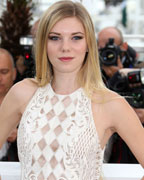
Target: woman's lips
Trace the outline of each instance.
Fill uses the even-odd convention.
[[[62,61],[70,61],[74,58],[72,57],[60,57],[59,60]]]

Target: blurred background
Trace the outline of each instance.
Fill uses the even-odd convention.
[[[77,1],[82,3],[86,8],[89,12],[93,20],[95,28],[96,34],[105,27],[110,26],[115,26],[120,29],[124,37],[124,40],[128,42],[128,44],[132,46],[139,54],[139,61],[144,61],[144,10],[143,12],[144,6],[144,0],[72,0]],[[34,23],[39,19],[42,14],[50,5],[59,0],[0,0],[0,38],[1,46],[7,49],[16,57],[23,52],[23,46],[19,47],[20,38],[31,35],[31,29]],[[28,58],[30,57],[26,56]],[[28,43],[30,42],[25,42]]]
[[[115,26],[119,28],[122,32],[126,41],[140,51],[144,50],[140,48],[144,46],[144,11],[143,12],[144,6],[144,1],[142,0],[75,0],[73,1],[78,1],[82,3],[87,9],[91,15],[92,18],[94,23],[96,32],[98,32],[103,28],[109,26]],[[31,10],[32,15],[32,19],[30,21],[30,25],[32,25],[41,15],[50,5],[59,0],[35,0],[29,1],[31,0],[24,1],[33,3],[33,7]],[[0,17],[4,13],[2,12],[6,10],[8,1],[12,2],[12,0],[1,0],[0,3]],[[17,0],[18,1],[20,2],[24,0]]]
[[[95,25],[96,31],[98,31],[103,28],[103,27],[113,25],[111,26],[116,26],[122,30],[127,34],[143,34],[144,32],[144,20],[143,22],[144,16],[144,10],[143,12],[144,6],[144,1],[142,0],[74,0],[72,1],[77,1],[82,3],[87,9],[91,15],[93,19]],[[40,16],[50,5],[59,0],[34,0],[32,1],[34,5],[34,6],[32,10],[33,15],[33,19],[31,23],[33,22],[40,17]],[[0,15],[1,17],[2,13],[6,8],[7,0],[1,0],[0,5]]]
[[[72,0],[77,1],[83,4],[89,12],[93,21],[97,39],[97,35],[103,28],[111,26],[116,27],[121,31],[125,42],[127,42],[127,48],[121,47],[123,43],[121,44],[116,44],[117,37],[110,37],[104,48],[99,48],[99,57],[101,68],[104,78],[105,83],[108,84],[109,88],[119,93],[124,96],[129,98],[128,101],[133,108],[137,108],[136,111],[143,125],[144,125],[144,51],[144,0]],[[33,45],[35,41],[35,35],[40,18],[44,11],[51,5],[60,0],[0,0],[0,47],[8,50],[14,58],[15,65],[17,70],[17,77],[15,83],[27,77],[34,77],[35,73],[35,62]],[[117,157],[109,160],[109,162],[116,162],[124,151],[123,159],[118,163],[137,163],[126,146],[127,145],[123,145],[124,149],[119,150],[119,144],[122,144],[122,140],[118,136],[114,136],[115,143],[114,149]],[[140,68],[133,72],[129,72],[127,68],[131,71],[131,68]],[[127,73],[124,77],[122,73],[126,71]],[[131,160],[124,159],[130,156]],[[117,152],[120,154],[118,157]]]

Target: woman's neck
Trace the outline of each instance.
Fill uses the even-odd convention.
[[[51,83],[51,85],[55,93],[62,94],[68,94],[74,92],[77,88],[78,90],[79,86],[75,78],[71,77],[72,78],[68,77],[64,77],[62,78],[54,78]]]

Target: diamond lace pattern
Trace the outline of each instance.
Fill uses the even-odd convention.
[[[73,93],[69,95],[58,95],[53,92],[49,83],[46,87],[39,88],[29,104],[26,109],[25,113],[24,113],[19,126],[18,135],[18,146],[19,158],[21,163],[22,171],[22,180],[98,180],[100,176],[101,169],[103,157],[103,152],[100,146],[95,126],[92,115],[91,108],[91,104],[90,100],[86,97],[82,89],[79,89]]]

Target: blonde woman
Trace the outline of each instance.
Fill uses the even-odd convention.
[[[101,175],[101,170],[103,159],[103,152],[106,144],[111,135],[116,131],[122,137],[131,149],[140,163],[144,168],[144,131],[138,118],[132,109],[124,99],[115,93],[109,90],[105,87],[101,77],[97,48],[94,29],[91,18],[85,8],[79,3],[66,0],[57,2],[48,9],[41,18],[36,36],[35,54],[36,64],[36,75],[35,80],[30,79],[26,79],[13,86],[6,97],[0,109],[0,146],[5,141],[10,131],[19,124],[18,137],[18,146],[19,158],[21,163],[22,171],[21,180],[42,180],[46,179],[53,180],[98,180]]]

